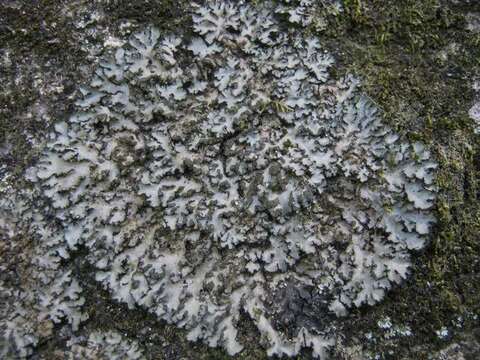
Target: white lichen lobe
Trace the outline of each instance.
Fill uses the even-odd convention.
[[[107,55],[77,102],[78,111],[66,122],[58,123],[41,159],[29,173],[61,227],[62,239],[55,244],[55,252],[67,255],[81,244],[88,252],[86,260],[96,268],[96,277],[114,297],[132,307],[141,306],[162,319],[186,329],[190,340],[223,347],[232,355],[243,350],[237,334],[242,312],[256,324],[269,355],[294,356],[303,348],[311,348],[315,357],[324,358],[335,339],[334,318],[348,314],[348,308],[379,302],[387,290],[408,276],[411,250],[422,249],[434,220],[430,212],[435,196],[432,173],[436,166],[424,145],[406,143],[385,124],[373,103],[358,90],[358,82],[352,75],[335,81],[328,74],[334,60],[314,38],[306,38],[298,31],[279,29],[275,12],[285,13],[285,5],[276,9],[270,4],[254,7],[241,2],[211,2],[197,7],[193,16],[194,36],[166,35],[151,27],[135,35],[125,44]],[[310,1],[301,1],[301,7],[287,11],[292,22],[307,24]]]
[[[67,350],[64,353],[65,358],[70,359],[94,360],[101,359],[121,360],[125,359],[132,360],[142,360],[146,359],[140,346],[137,341],[127,339],[117,332],[111,331],[105,333],[96,331],[91,333],[88,337],[88,339],[78,338],[74,338],[69,341]]]
[[[474,133],[476,134],[480,134],[480,81],[478,80],[473,83],[473,88],[475,92],[475,100],[473,106],[469,109],[468,113],[469,117],[473,120],[474,124]]]

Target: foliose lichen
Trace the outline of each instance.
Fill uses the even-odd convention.
[[[410,144],[383,123],[377,107],[358,89],[359,81],[352,76],[332,80],[328,71],[335,61],[316,39],[305,37],[301,31],[281,29],[275,13],[285,12],[285,5],[275,8],[270,2],[253,7],[243,2],[212,1],[197,7],[192,17],[194,36],[162,34],[152,26],[133,36],[125,45],[105,55],[90,84],[82,88],[76,111],[66,122],[58,122],[38,163],[27,172],[34,187],[35,211],[29,210],[38,243],[41,274],[48,273],[43,288],[30,292],[39,298],[48,319],[67,318],[75,328],[82,319],[80,287],[60,263],[81,245],[87,251],[86,260],[96,268],[96,280],[109,290],[113,298],[132,307],[141,306],[165,321],[186,329],[190,340],[223,347],[232,355],[242,351],[237,325],[243,312],[255,323],[268,354],[294,356],[303,348],[311,348],[314,356],[324,358],[336,335],[331,319],[346,315],[351,307],[378,303],[392,286],[407,278],[411,251],[423,248],[434,219],[430,211],[435,197],[433,172],[436,166],[422,143]],[[24,329],[21,337],[10,342],[18,349],[30,349],[36,338]],[[308,1],[302,1],[302,8],[292,9],[291,20],[301,24],[308,22]],[[1,323],[4,333],[26,326]]]
[[[83,359],[87,360],[108,359],[120,360],[121,359],[142,360],[146,359],[138,342],[126,339],[119,333],[114,331],[102,332],[97,331],[90,333],[87,339],[81,338],[74,338],[68,343],[68,347],[64,354],[68,359]]]
[[[62,259],[68,258],[68,253],[62,253],[62,247],[57,245],[63,242],[61,228],[50,224],[48,215],[34,210],[36,205],[42,208],[38,195],[33,198],[33,193],[27,192],[14,194],[8,189],[3,191],[0,203],[0,214],[3,220],[1,224],[3,246],[1,250],[6,257],[22,246],[23,259],[13,258],[0,265],[2,276],[0,280],[0,356],[7,359],[14,358],[23,358],[29,356],[39,341],[50,336],[55,323],[67,323],[75,332],[87,317],[81,309],[84,302],[78,280],[73,277],[70,267],[62,265]],[[30,270],[24,274],[13,274],[20,277],[12,280],[10,262],[14,262],[26,261]],[[28,226],[31,238],[20,241],[14,237],[21,232],[17,227]],[[33,243],[33,246],[25,246],[29,243]]]
[[[476,81],[473,85],[473,89],[475,90],[476,94],[476,98],[474,103],[471,108],[470,108],[468,113],[470,118],[473,120],[474,124],[474,130],[475,134],[480,134],[480,102],[479,98],[480,92],[480,81]]]

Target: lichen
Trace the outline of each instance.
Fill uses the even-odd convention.
[[[470,118],[473,120],[474,124],[474,131],[476,134],[480,134],[480,102],[478,99],[480,91],[480,81],[476,81],[473,85],[473,87],[477,94],[476,95],[476,100],[470,109],[468,113]]]
[[[89,334],[88,338],[74,338],[69,341],[67,350],[63,354],[66,359],[83,359],[87,360],[106,359],[119,360],[123,359],[142,360],[146,359],[138,342],[127,339],[117,332],[111,331],[105,333],[96,331]]]
[[[28,191],[20,193],[13,193],[11,188],[5,188],[0,201],[0,214],[3,220],[1,224],[2,236],[9,232],[12,239],[20,232],[19,227],[28,224],[29,241],[36,245],[22,248],[24,259],[15,258],[8,260],[0,265],[0,270],[4,275],[4,279],[0,280],[0,291],[2,303],[0,310],[0,355],[4,358],[26,357],[31,355],[34,347],[42,340],[51,336],[54,324],[67,323],[74,331],[78,330],[80,323],[88,318],[81,310],[84,301],[78,281],[72,277],[71,268],[62,265],[62,260],[69,256],[57,244],[63,242],[63,237],[60,229],[48,223],[47,215],[36,211],[32,205],[33,193]],[[11,262],[24,261],[28,263],[28,273],[20,275],[19,279],[13,279],[9,277]],[[17,247],[24,245],[16,239],[5,243],[1,250],[6,254],[18,251]],[[40,203],[36,201],[37,206],[42,207]]]
[[[283,7],[274,10],[269,3],[254,8],[244,3],[214,2],[198,7],[192,17],[194,36],[162,35],[152,26],[131,37],[127,43],[104,57],[89,86],[82,87],[75,114],[65,122],[58,122],[38,162],[27,175],[36,188],[32,195],[38,202],[32,227],[39,238],[40,259],[46,259],[48,267],[60,272],[60,262],[80,246],[87,249],[86,260],[96,268],[96,279],[110,291],[112,297],[133,307],[141,306],[162,319],[186,329],[190,340],[201,340],[212,347],[222,346],[232,355],[242,350],[237,327],[241,312],[246,312],[258,329],[269,355],[295,355],[304,347],[312,348],[315,356],[324,358],[336,335],[331,318],[347,315],[349,308],[380,302],[387,290],[407,277],[411,251],[423,248],[434,219],[430,210],[436,195],[432,172],[436,166],[423,144],[409,143],[382,122],[378,109],[368,97],[362,94],[356,77],[331,78],[328,71],[334,60],[315,39],[304,36],[303,31],[280,31],[275,13],[285,11]],[[63,301],[55,302],[47,295],[48,318],[54,321],[66,316],[76,327],[82,314],[63,309]],[[49,285],[55,293],[65,292],[78,301],[80,290],[66,272],[60,285]],[[291,21],[308,24],[308,20],[299,19],[289,11]],[[55,225],[46,226],[47,215],[55,219]],[[48,281],[60,278],[56,272]]]

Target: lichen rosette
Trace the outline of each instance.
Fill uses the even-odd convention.
[[[361,92],[354,76],[333,80],[328,73],[335,60],[314,38],[305,37],[300,30],[281,29],[272,3],[253,7],[241,2],[211,2],[197,7],[193,15],[193,34],[162,34],[152,26],[133,36],[126,44],[104,58],[87,87],[82,88],[76,111],[66,122],[59,122],[31,178],[39,185],[64,233],[63,242],[55,246],[65,253],[84,246],[88,261],[96,268],[96,279],[110,291],[112,297],[133,307],[140,306],[163,319],[187,330],[189,340],[200,340],[211,346],[222,346],[232,355],[243,348],[237,329],[243,313],[254,322],[270,355],[295,355],[304,347],[311,347],[315,356],[323,357],[336,336],[331,319],[345,315],[351,307],[379,302],[390,287],[408,276],[411,250],[422,249],[434,219],[430,212],[435,196],[432,173],[435,166],[423,144],[409,144],[383,123],[376,106]]]

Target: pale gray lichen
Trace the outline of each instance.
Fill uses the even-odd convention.
[[[351,76],[338,80],[330,79],[329,68],[334,61],[315,38],[305,38],[300,31],[280,30],[274,13],[284,10],[267,3],[254,8],[242,2],[211,2],[197,7],[192,17],[194,36],[166,35],[149,27],[103,59],[89,86],[82,88],[76,112],[67,122],[58,122],[40,160],[29,172],[29,179],[37,186],[45,205],[35,219],[47,259],[65,258],[81,244],[88,253],[86,258],[96,269],[96,278],[115,298],[131,307],[141,306],[162,319],[186,329],[190,340],[200,340],[212,347],[223,346],[231,355],[243,350],[237,334],[242,311],[256,324],[269,355],[296,355],[303,347],[312,348],[314,356],[323,358],[336,337],[332,319],[347,314],[350,307],[379,302],[387,290],[407,276],[411,250],[422,249],[434,218],[430,212],[435,196],[432,172],[436,166],[423,144],[408,144],[384,124],[374,104],[358,90],[358,81]],[[72,316],[51,298],[52,320],[61,314]],[[42,221],[42,211],[55,217],[58,227],[50,228]],[[79,295],[79,289],[62,286],[61,291]]]
[[[61,228],[49,223],[48,214],[42,214],[42,204],[38,196],[28,191],[14,193],[12,188],[3,189],[0,201],[0,232],[3,242],[1,249],[6,261],[0,265],[0,304],[0,358],[23,358],[32,354],[33,349],[41,339],[50,337],[53,324],[63,322],[69,324],[73,330],[77,330],[80,324],[87,316],[80,311],[84,302],[78,281],[73,277],[70,268],[61,265],[62,259],[69,257],[67,253],[62,251],[64,247],[56,245],[64,243]],[[9,253],[21,253],[22,257],[7,258]],[[25,233],[30,237],[21,241],[17,238]],[[20,266],[17,262],[26,262],[25,267]],[[28,228],[22,231],[18,227]],[[12,263],[18,266],[16,271]],[[24,246],[20,251],[16,248]],[[20,275],[18,271],[26,271]]]
[[[276,9],[275,10],[276,14],[283,15],[290,24],[304,26],[312,26],[317,30],[323,30],[326,28],[327,24],[322,13],[321,8],[329,14],[337,14],[343,12],[343,2],[339,0],[324,0],[320,1],[306,0],[278,0]]]
[[[281,2],[276,10],[277,13],[287,15],[288,21],[292,23],[301,25],[306,26],[311,24],[313,19],[313,10],[314,12],[313,0],[283,0],[284,6]],[[295,6],[291,5],[295,4]]]
[[[142,360],[146,359],[138,342],[130,339],[127,339],[119,333],[114,331],[103,332],[95,331],[90,334],[87,339],[80,337],[71,339],[68,343],[68,348],[64,355],[66,359],[75,360],[73,359],[92,360],[102,359],[117,360]]]
[[[476,134],[480,134],[480,81],[476,80],[473,85],[473,88],[476,93],[475,100],[473,106],[470,108],[468,113],[470,118],[473,120],[474,124],[474,133]]]

